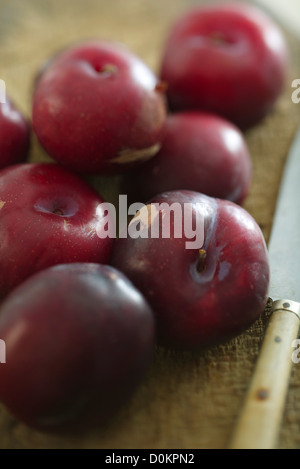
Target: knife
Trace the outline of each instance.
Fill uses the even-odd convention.
[[[276,447],[280,430],[293,362],[292,358],[294,342],[298,336],[300,321],[300,157],[300,128],[299,128],[289,153],[282,178],[269,245],[269,255],[271,276],[269,296],[273,299],[272,314],[266,332],[247,397],[230,445],[230,449],[272,449]]]

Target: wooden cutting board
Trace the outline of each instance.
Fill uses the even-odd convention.
[[[0,448],[163,448],[167,449],[186,448],[225,448],[241,408],[263,336],[268,315],[266,311],[250,330],[228,343],[199,353],[183,353],[158,350],[154,365],[129,404],[105,429],[92,429],[79,435],[51,436],[36,432],[17,422],[0,406]],[[196,1],[186,0],[83,0],[2,0],[0,13],[0,78],[5,80],[9,94],[25,113],[30,117],[32,84],[36,72],[45,59],[55,51],[69,43],[84,38],[97,37],[114,39],[125,43],[146,61],[154,70],[158,70],[163,43],[172,21]],[[254,169],[252,191],[245,205],[261,226],[267,241],[269,236],[278,188],[285,159],[295,131],[300,122],[300,104],[293,104],[291,98],[291,81],[300,77],[300,65],[299,42],[287,33],[291,56],[291,69],[286,89],[273,114],[259,126],[248,132],[246,136],[253,159]],[[279,444],[280,448],[300,448],[300,365],[295,365]],[[41,161],[46,156],[34,140],[30,160]],[[95,180],[96,185],[102,190],[103,181]]]

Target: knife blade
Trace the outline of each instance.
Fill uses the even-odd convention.
[[[300,129],[299,129],[292,145],[288,158],[282,180],[269,244],[269,255],[271,274],[270,287],[270,291],[269,295],[273,300],[281,298],[289,298],[300,302],[300,277],[299,273],[300,259]]]
[[[280,187],[269,245],[269,254],[271,278],[269,295],[273,301],[271,320],[268,325],[254,373],[247,395],[245,403],[239,419],[230,445],[230,449],[271,449],[276,447],[285,405],[292,365],[293,342],[298,336],[300,321],[300,179],[300,129],[299,127],[288,155]]]

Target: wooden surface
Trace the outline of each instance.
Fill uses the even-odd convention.
[[[228,343],[196,354],[171,352],[158,349],[154,365],[129,404],[105,430],[92,429],[79,435],[51,436],[32,431],[8,416],[0,405],[0,448],[163,448],[167,449],[186,448],[223,448],[227,446],[243,402],[264,332],[268,314],[267,310],[250,330]],[[75,40],[93,37],[109,38],[124,42],[156,70],[158,69],[162,46],[169,27],[173,20],[195,2],[188,0],[21,0],[0,0],[0,78],[6,81],[7,91],[24,112],[30,117],[32,84],[35,73],[46,58],[58,49]],[[291,81],[300,77],[300,63],[299,42],[287,32],[291,53],[291,70],[286,90],[279,102],[274,113],[259,126],[248,132],[246,136],[253,158],[254,176],[251,194],[245,205],[261,226],[267,241],[270,231],[277,193],[284,161],[294,133],[300,122],[300,106],[291,102]],[[279,448],[300,448],[300,365],[295,365],[279,444]],[[35,141],[31,153],[31,161],[43,160],[44,154]]]

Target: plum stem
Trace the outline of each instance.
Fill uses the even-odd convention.
[[[205,259],[206,261],[207,254],[206,250],[202,249],[199,250],[199,255],[197,265],[197,269],[200,273],[204,271],[206,266],[205,263]]]
[[[161,93],[163,94],[167,91],[168,85],[165,81],[160,81],[156,84],[155,89],[155,91],[159,92],[157,93]]]
[[[107,62],[99,71],[99,73],[112,75],[116,74],[117,70],[117,67],[115,65],[108,63]]]
[[[227,43],[227,41],[225,37],[222,33],[218,31],[215,31],[209,35],[210,40],[217,46],[222,44]]]
[[[63,211],[61,209],[57,208],[58,209],[54,209],[52,213],[56,215],[59,215],[60,216],[64,215]]]

